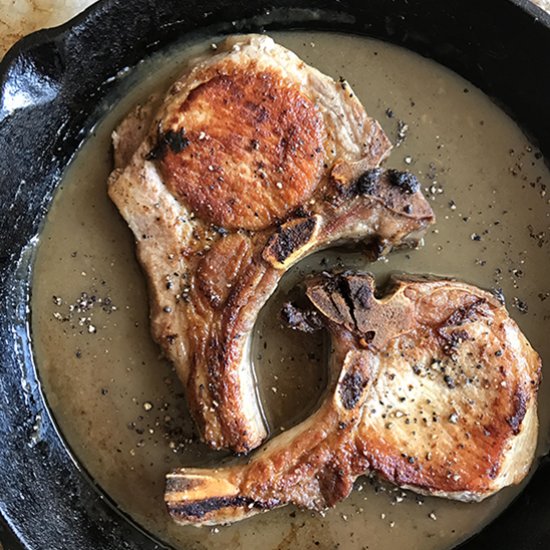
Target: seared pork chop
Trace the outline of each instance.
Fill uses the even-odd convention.
[[[365,241],[379,253],[416,239],[435,218],[413,175],[392,171],[384,172],[376,167],[389,154],[390,143],[377,122],[369,118],[347,83],[333,81],[266,36],[251,35],[229,39],[214,54],[196,63],[171,88],[164,99],[157,96],[128,116],[113,135],[116,168],[109,180],[109,194],[136,236],[138,257],[148,278],[152,335],[176,367],[185,389],[188,404],[203,440],[212,447],[247,452],[259,445],[267,435],[257,399],[249,355],[250,334],[258,313],[284,273],[295,261],[320,248],[344,241]]]
[[[541,369],[541,360],[504,308],[492,295],[473,286],[453,281],[397,277],[389,294],[376,299],[373,279],[367,275],[346,274],[334,276],[326,274],[310,280],[306,293],[315,309],[303,312],[288,304],[283,311],[287,322],[301,330],[314,330],[325,323],[332,340],[329,387],[323,404],[308,420],[273,439],[247,463],[218,469],[180,469],[168,475],[165,499],[171,515],[178,523],[200,525],[234,522],[261,511],[291,503],[317,511],[333,505],[348,495],[357,476],[372,471],[394,484],[422,493],[466,501],[478,501],[525,477],[533,459],[537,437],[537,394]]]

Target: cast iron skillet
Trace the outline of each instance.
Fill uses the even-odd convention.
[[[271,0],[194,0],[105,0],[64,26],[34,34],[22,40],[8,53],[0,66],[0,362],[0,536],[6,548],[108,550],[163,548],[124,516],[78,466],[55,427],[46,408],[33,363],[28,323],[30,260],[29,245],[37,233],[55,187],[65,167],[95,121],[94,108],[114,86],[113,75],[191,31],[212,27],[214,32],[245,32],[287,28],[315,28],[364,34],[397,43],[432,58],[461,74],[497,100],[528,132],[548,158],[550,154],[550,17],[525,0]],[[468,549],[499,548],[521,550],[550,548],[550,460],[545,457],[522,495],[495,521],[463,546]]]

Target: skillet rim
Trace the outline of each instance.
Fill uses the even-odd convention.
[[[62,464],[69,477],[78,476],[81,486],[77,488],[71,486],[72,479],[55,480],[54,486],[60,489],[78,489],[72,496],[72,504],[78,503],[80,496],[90,499],[83,511],[97,513],[95,524],[99,521],[102,526],[92,525],[94,536],[82,540],[72,539],[69,546],[59,546],[59,548],[73,548],[77,545],[82,548],[164,548],[153,541],[110,502],[108,497],[99,489],[80,466],[59,433],[46,405],[34,367],[30,343],[26,338],[28,307],[29,277],[31,272],[30,259],[23,249],[23,262],[10,244],[2,241],[0,247],[0,336],[7,333],[6,327],[19,330],[13,343],[19,346],[19,355],[12,355],[13,350],[9,350],[5,339],[0,340],[0,356],[13,359],[13,365],[19,365],[24,382],[30,387],[19,387],[19,396],[26,409],[19,411],[22,426],[7,426],[13,429],[6,434],[6,425],[0,426],[0,437],[12,436],[21,441],[35,441],[32,437],[37,430],[39,435],[32,447],[42,459],[63,459]],[[22,39],[11,48],[0,63],[0,92],[4,92],[0,102],[0,144],[4,146],[10,137],[2,134],[14,113],[6,109],[6,91],[21,65],[25,66],[25,62],[44,62],[39,50],[49,48],[52,52],[52,44],[59,48],[68,44],[75,34],[87,29],[103,19],[107,20],[110,13],[121,7],[121,0],[100,0],[66,23],[55,28],[38,31]],[[494,524],[509,516],[511,509],[532,507],[532,499],[521,499],[526,494],[526,489],[509,508],[478,535],[466,542],[462,547],[467,549],[484,548],[491,544],[487,534]],[[493,4],[505,4],[514,6],[544,26],[550,39],[550,14],[527,0],[494,0]],[[79,119],[82,125],[79,131],[70,135],[68,150],[57,150],[58,160],[67,162],[83,140],[89,127],[89,113],[78,111]],[[13,515],[8,513],[6,500],[3,494],[0,498],[0,517],[24,538],[23,532],[29,530],[28,518],[18,525],[13,520]],[[29,82],[35,93],[45,84],[46,90],[51,83],[55,95],[55,80],[63,75],[64,67],[53,67],[53,75],[36,70],[37,77],[46,75],[48,79]],[[0,198],[4,198],[10,182],[9,176],[4,180],[6,165],[1,156],[6,151],[0,151],[0,172],[3,176],[0,182]],[[0,405],[9,405],[10,396],[2,376],[3,365],[0,365]],[[546,480],[550,480],[550,461],[547,456],[542,461],[534,478],[544,471]],[[98,96],[106,95],[111,83],[104,80],[99,83]],[[329,9],[343,6],[345,2],[329,1],[318,1]],[[163,39],[158,42],[145,43],[143,57],[155,49]],[[61,175],[58,169],[44,176],[52,178],[55,187]],[[43,218],[46,212],[48,197],[44,197],[38,214]],[[4,467],[4,474],[0,468],[0,482],[10,481],[10,473]],[[0,466],[7,466],[5,449],[0,449]],[[25,105],[24,109],[39,110],[44,103]],[[0,220],[0,236],[6,231],[6,218]],[[0,407],[0,421],[3,425],[8,416]],[[37,414],[43,414],[38,430],[34,429]],[[49,548],[57,547],[58,540],[49,538]],[[20,277],[18,288],[10,286],[16,276]],[[550,525],[544,534],[544,541],[550,541]],[[537,547],[527,540],[525,550]],[[391,5],[401,5],[407,1],[394,0]],[[261,8],[269,4],[260,0],[257,7]],[[116,536],[130,536],[127,543]],[[18,273],[14,272],[13,267],[17,260]],[[69,121],[61,119],[65,129]],[[283,4],[295,4],[304,2],[283,2]],[[0,214],[6,207],[0,203]],[[144,3],[152,5],[156,3],[152,0]],[[25,193],[19,184],[18,192]],[[16,216],[25,214],[25,212],[16,212]],[[37,97],[47,103],[47,98]],[[30,237],[34,239],[31,225]],[[106,543],[110,546],[97,546]],[[529,487],[536,481],[531,480]],[[451,1],[446,4],[458,4]],[[19,364],[22,358],[25,364]],[[8,206],[8,214],[12,205]],[[547,497],[548,509],[550,501]],[[16,323],[9,325],[15,319]]]

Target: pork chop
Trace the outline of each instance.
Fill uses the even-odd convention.
[[[379,254],[410,241],[414,243],[435,218],[413,175],[392,170],[384,172],[377,167],[390,151],[390,143],[378,123],[368,117],[347,82],[335,82],[265,36],[250,35],[228,39],[215,53],[193,64],[162,99],[159,95],[137,108],[113,134],[116,167],[109,180],[109,194],[135,235],[138,258],[148,279],[152,335],[176,368],[184,386],[188,404],[203,440],[213,448],[228,448],[243,453],[257,447],[267,435],[257,398],[249,351],[250,334],[259,311],[286,270],[299,259],[320,248],[347,241],[363,241]]]
[[[306,293],[315,309],[301,312],[289,304],[283,309],[287,323],[301,330],[314,330],[325,324],[332,339],[329,386],[323,404],[309,419],[271,441],[247,463],[214,470],[183,468],[168,475],[165,499],[172,518],[181,524],[206,525],[234,522],[261,511],[291,503],[303,508],[322,511],[348,496],[357,477],[370,471],[397,485],[421,493],[465,501],[481,501],[507,485],[520,482],[526,475],[533,459],[537,440],[537,394],[541,373],[541,360],[504,308],[492,295],[473,286],[453,281],[403,277],[394,278],[392,290],[382,298],[375,298],[374,280],[368,275],[345,274],[333,276],[326,274],[310,280]]]

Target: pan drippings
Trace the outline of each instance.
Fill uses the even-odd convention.
[[[119,96],[106,105],[108,112],[72,164],[53,203],[40,238],[34,273],[32,316],[36,358],[47,398],[59,427],[77,458],[105,491],[144,528],[176,548],[257,548],[259,539],[265,548],[428,549],[446,549],[477,531],[509,503],[518,489],[508,489],[480,504],[465,504],[417,496],[364,477],[348,500],[322,515],[283,508],[227,528],[182,528],[172,524],[163,506],[164,474],[176,466],[210,466],[231,459],[197,442],[179,381],[150,338],[145,280],[136,261],[131,234],[106,195],[106,180],[111,168],[110,133],[131,106],[177,77],[187,59],[210,49],[211,40],[194,45],[183,45],[141,64],[120,86]],[[271,433],[279,433],[310,415],[326,385],[325,359],[327,345],[322,334],[304,336],[281,328],[278,318],[281,305],[301,292],[292,289],[307,274],[342,266],[374,272],[380,284],[393,270],[454,276],[506,296],[508,309],[545,362],[549,357],[550,289],[545,272],[549,262],[549,174],[538,151],[507,116],[471,84],[430,61],[402,49],[372,40],[331,33],[272,33],[275,40],[293,50],[307,62],[337,79],[343,75],[350,83],[370,114],[379,120],[396,147],[385,166],[414,171],[439,220],[426,236],[424,248],[397,252],[370,265],[359,248],[317,253],[290,271],[258,319],[252,348],[260,394]],[[550,433],[550,382],[544,381],[539,395],[541,434]],[[549,442],[541,436],[538,448],[543,452]]]

